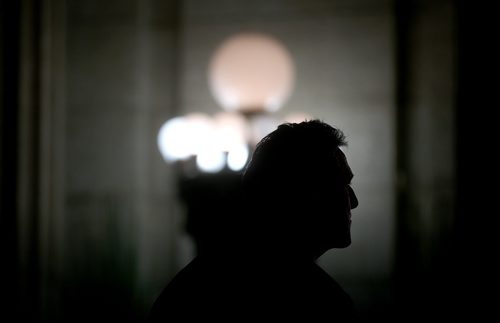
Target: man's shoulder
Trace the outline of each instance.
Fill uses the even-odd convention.
[[[352,311],[354,310],[354,304],[351,297],[339,283],[330,275],[324,270],[320,267],[316,265],[314,269],[314,273],[313,277],[314,283],[310,285],[312,285],[314,290],[314,294],[321,298],[323,303],[327,303],[331,306],[343,309],[343,310]]]
[[[194,258],[194,259],[181,269],[171,280],[166,286],[163,290],[161,296],[165,297],[172,293],[178,294],[179,293],[188,293],[197,287],[204,280],[204,276],[207,276],[209,268],[204,262],[204,261],[198,258]]]
[[[149,322],[158,322],[167,317],[175,317],[177,313],[182,313],[189,309],[200,293],[199,291],[200,287],[198,282],[201,281],[200,276],[203,271],[199,259],[195,258],[178,272],[165,286],[155,301],[149,313]]]

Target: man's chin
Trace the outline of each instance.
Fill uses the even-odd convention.
[[[351,237],[349,236],[344,239],[340,240],[338,240],[334,243],[333,248],[341,249],[349,247],[351,244]]]
[[[349,242],[346,242],[342,245],[337,248],[346,248],[350,246],[351,244],[351,240],[347,241]]]
[[[349,247],[351,244],[351,239],[349,236],[348,238],[341,240],[332,241],[329,245],[329,246],[317,253],[320,254],[320,255],[331,249],[343,249]]]

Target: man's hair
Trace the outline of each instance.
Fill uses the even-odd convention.
[[[243,183],[247,193],[258,194],[257,190],[264,194],[276,194],[278,189],[281,191],[289,185],[296,184],[303,185],[310,175],[336,166],[328,163],[334,158],[328,158],[334,155],[337,148],[347,145],[344,133],[340,130],[320,120],[315,119],[296,123],[283,123],[275,130],[266,136],[259,142],[243,175]]]
[[[313,209],[323,205],[310,205],[317,202],[309,198],[335,184],[331,182],[341,178],[342,168],[336,156],[338,148],[347,144],[343,132],[319,120],[315,119],[298,123],[284,123],[261,140],[257,146],[248,165],[243,173],[242,182],[246,208],[244,212],[246,216],[239,217],[240,232],[246,232],[251,238],[257,232],[264,237],[267,233],[269,237],[284,236],[293,232],[300,232],[307,223],[313,223],[314,215],[305,216]]]

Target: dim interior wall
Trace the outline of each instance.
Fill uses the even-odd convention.
[[[449,288],[456,283],[450,281],[454,269],[450,267],[453,248],[453,235],[456,213],[455,205],[456,187],[456,105],[457,35],[456,13],[453,1],[416,1],[406,4],[404,51],[401,56],[404,72],[401,76],[401,98],[398,108],[401,123],[398,135],[400,192],[398,222],[398,261],[396,265],[396,278],[401,312],[406,308],[414,308],[417,299],[426,299],[423,305],[425,312],[437,310],[445,312],[452,296]]]
[[[172,170],[166,166],[157,149],[156,137],[161,124],[174,114],[176,108],[176,8],[173,1],[71,1],[66,4],[66,87],[64,215],[65,287],[62,291],[64,315],[71,315],[82,310],[87,298],[93,298],[88,314],[99,313],[130,319],[145,314],[163,286],[180,267],[182,259],[178,254],[177,240],[181,234],[180,211],[176,205]]]
[[[54,65],[41,64],[50,71],[55,68],[55,77],[42,92],[56,94],[51,100],[43,96],[45,107],[56,107],[53,122],[45,121],[45,134],[57,135],[44,141],[45,161],[55,176],[40,198],[45,203],[52,203],[43,210],[40,226],[44,240],[42,266],[56,268],[43,278],[50,293],[42,302],[48,302],[46,317],[68,317],[85,309],[82,320],[97,313],[132,318],[144,314],[162,287],[187,260],[182,241],[182,210],[176,199],[173,169],[165,165],[156,148],[156,134],[162,123],[173,115],[193,111],[216,112],[220,110],[209,93],[205,73],[209,57],[219,42],[236,30],[258,30],[273,34],[284,42],[296,60],[298,77],[295,92],[280,113],[303,111],[338,126],[346,132],[349,143],[346,153],[355,174],[353,185],[361,204],[353,213],[353,243],[350,248],[330,251],[320,259],[320,264],[342,284],[366,313],[384,312],[390,288],[389,282],[394,262],[394,244],[395,124],[393,99],[395,95],[392,3],[388,1],[182,1],[177,8],[174,1],[70,1],[55,0],[44,2],[43,8],[58,15],[48,33],[57,44],[51,52],[44,52]],[[412,89],[408,111],[408,173],[412,202],[418,215],[410,218],[421,223],[416,226],[418,246],[431,252],[439,241],[441,228],[446,227],[450,210],[446,205],[453,202],[452,135],[453,125],[449,83],[450,31],[446,22],[449,6],[442,11],[424,11],[411,42],[414,50],[410,82]]]
[[[454,95],[456,66],[454,13],[451,0],[438,5],[430,5],[419,8],[415,18],[413,55],[410,64],[410,101],[408,107],[408,131],[409,177],[414,203],[420,211],[418,218],[422,229],[421,244],[425,255],[424,266],[429,268],[436,259],[431,259],[437,256],[432,252],[444,252],[434,248],[436,244],[441,245],[450,235],[454,212],[455,162],[455,99]]]

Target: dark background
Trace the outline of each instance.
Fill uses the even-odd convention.
[[[359,225],[353,227],[353,247],[327,255],[320,262],[353,296],[365,320],[395,318],[399,319],[484,317],[493,304],[496,283],[494,262],[496,161],[495,120],[493,114],[496,107],[494,44],[492,9],[477,1],[319,1],[133,1],[102,1],[24,0],[1,2],[0,49],[0,211],[2,287],[2,318],[38,322],[81,321],[99,318],[119,321],[140,321],[163,286],[196,252],[192,239],[184,230],[188,206],[179,199],[176,168],[164,163],[156,148],[156,132],[165,120],[179,114],[200,110],[211,113],[219,109],[209,95],[204,74],[209,53],[223,37],[239,30],[258,29],[281,37],[297,59],[297,87],[285,111],[306,111],[346,128],[350,145],[347,155],[360,182],[353,182],[360,198]]]

